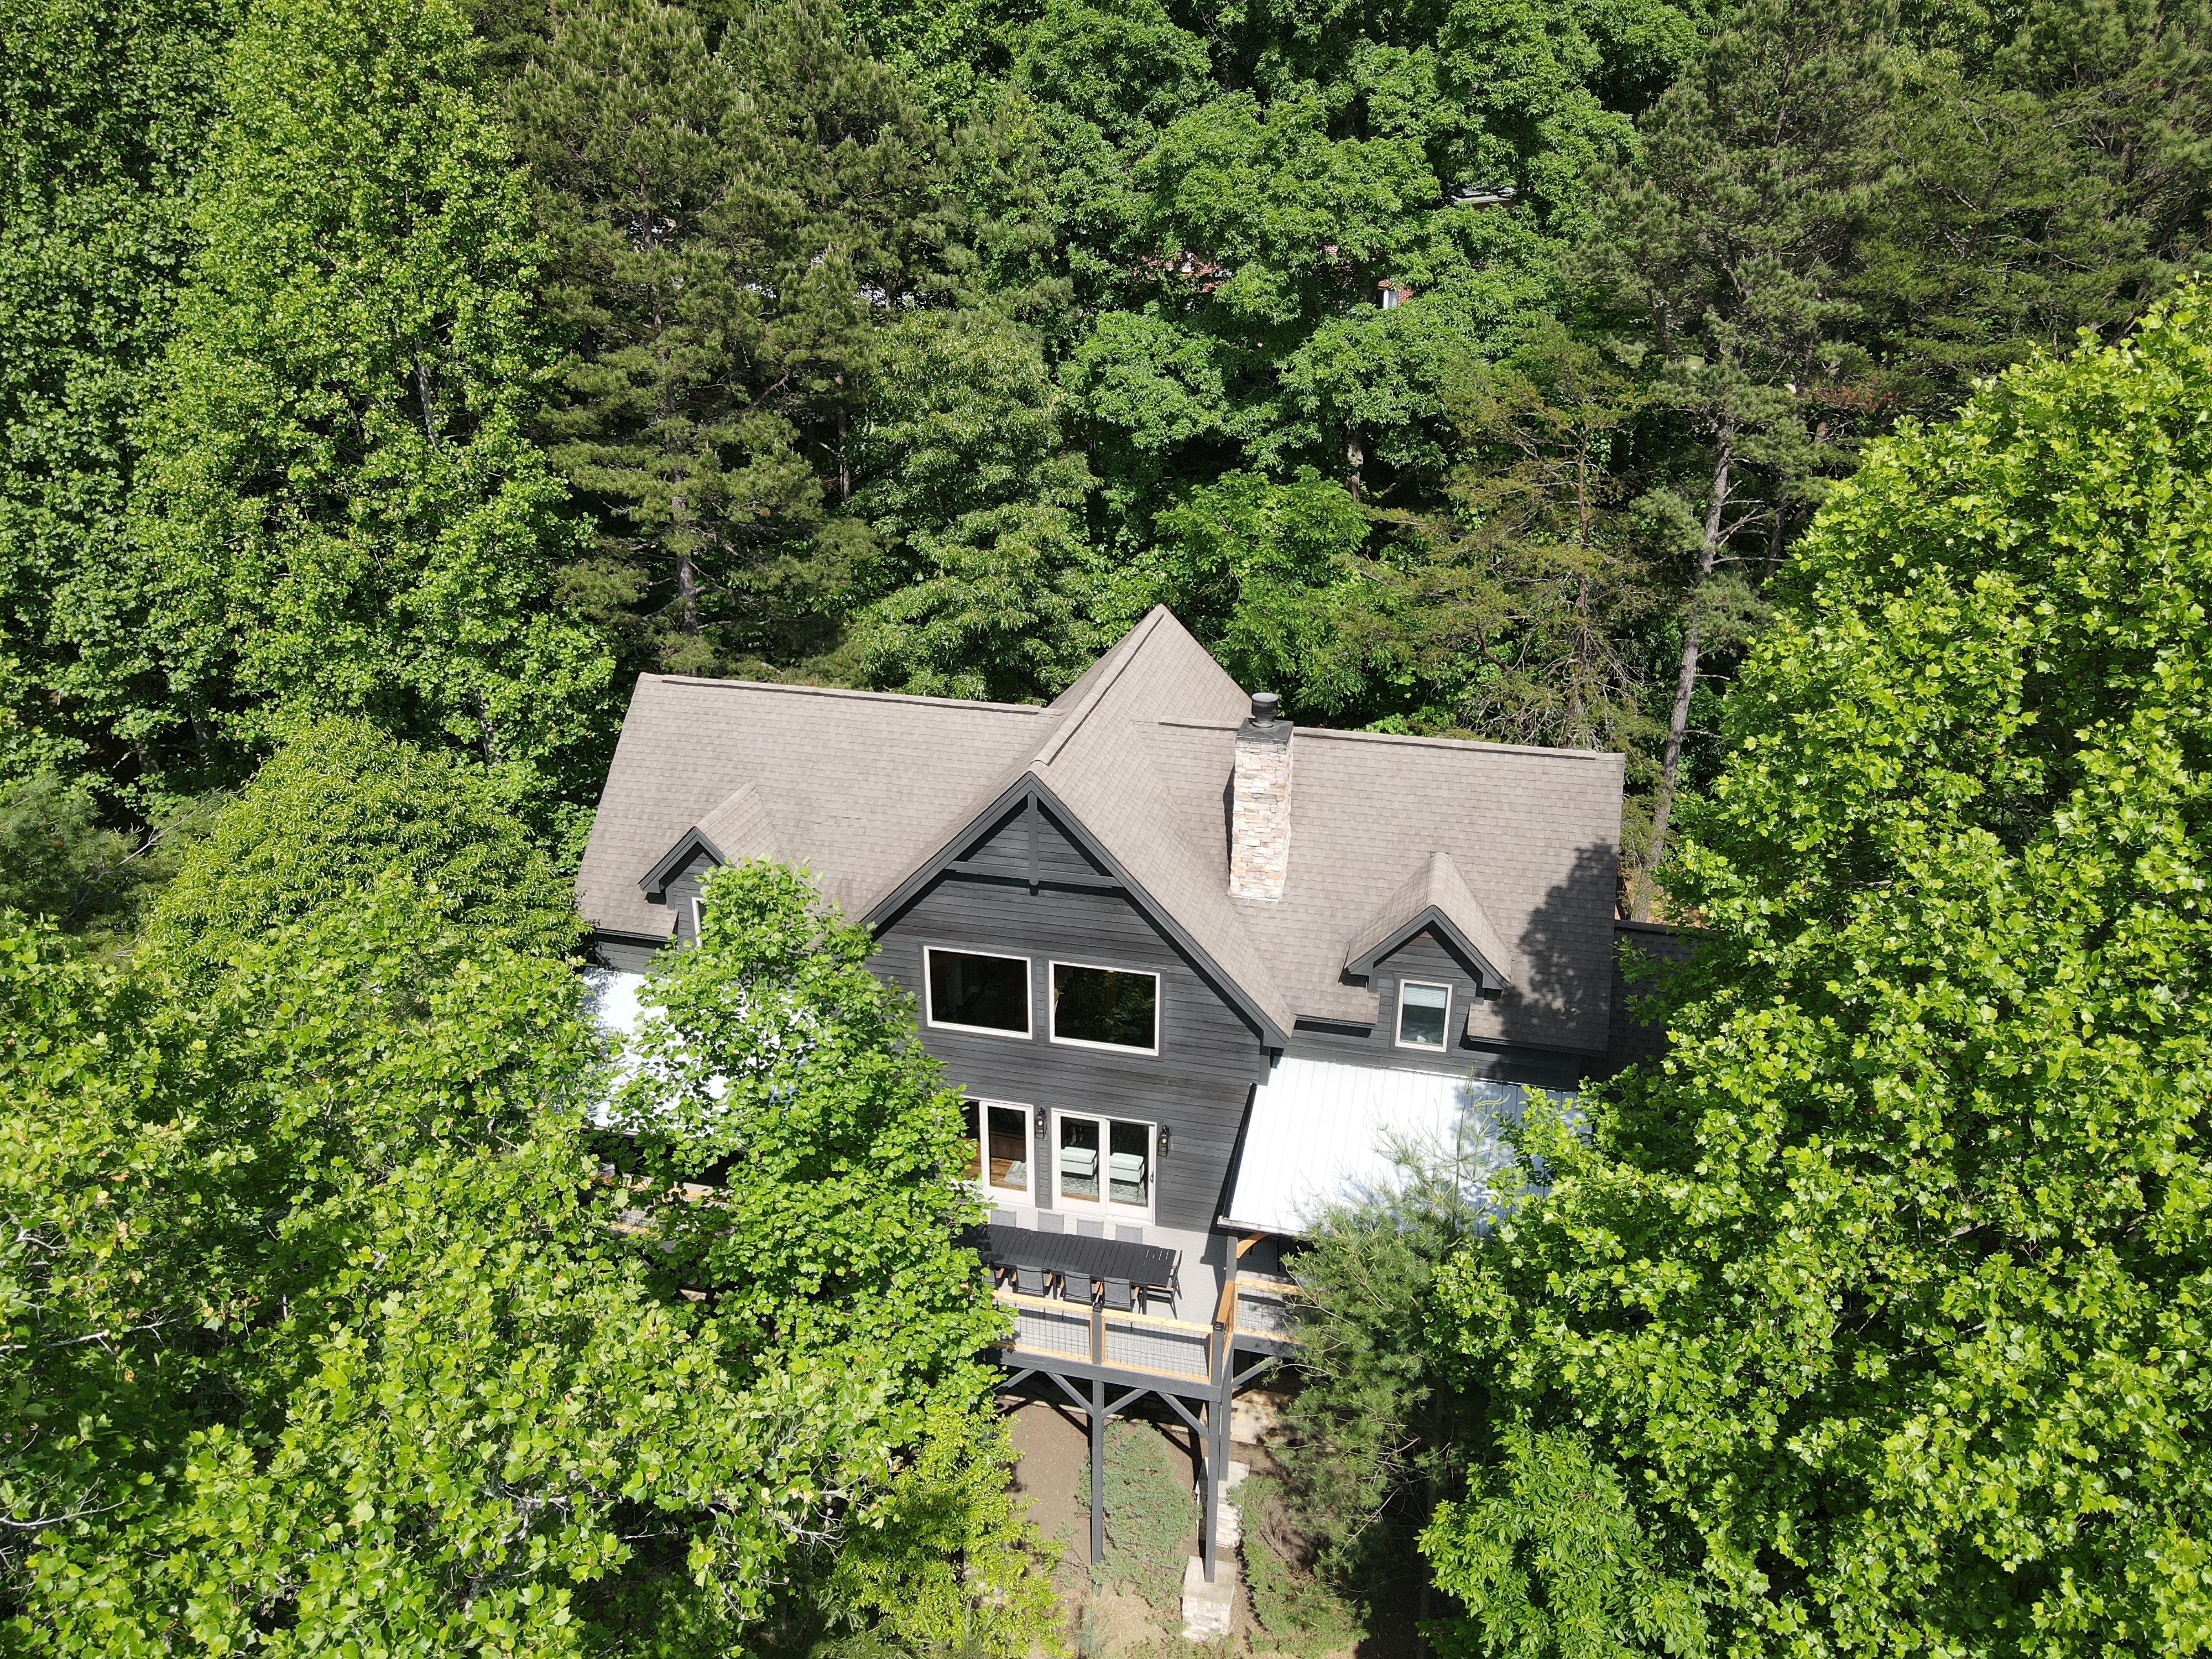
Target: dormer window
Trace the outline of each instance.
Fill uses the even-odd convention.
[[[1397,1046],[1440,1051],[1446,1047],[1451,993],[1449,985],[1406,981],[1401,984]]]

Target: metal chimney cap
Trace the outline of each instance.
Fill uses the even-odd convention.
[[[1258,692],[1251,696],[1251,714],[1237,729],[1238,744],[1256,744],[1268,745],[1288,744],[1293,730],[1291,724],[1279,714],[1279,696],[1270,692]]]

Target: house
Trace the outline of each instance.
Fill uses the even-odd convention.
[[[846,914],[874,931],[876,972],[914,994],[924,1042],[968,1097],[972,1180],[989,1203],[1014,1335],[1000,1356],[1012,1377],[1051,1377],[1098,1421],[1141,1393],[1157,1394],[1225,1453],[1225,1415],[1234,1389],[1283,1350],[1279,1249],[1325,1203],[1393,1178],[1392,1146],[1422,1142],[1479,1182],[1528,1089],[1568,1090],[1645,1041],[1621,1010],[1614,896],[1624,765],[1619,755],[1293,727],[1267,696],[1243,690],[1164,608],[1149,614],[1049,707],[1012,706],[811,687],[646,675],[636,688],[578,878],[578,902],[605,969],[626,975],[698,935],[701,878],[715,865],[754,856],[804,864]]]

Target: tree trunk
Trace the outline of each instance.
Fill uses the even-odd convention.
[[[848,411],[841,406],[836,416],[837,447],[837,483],[838,498],[841,503],[849,500],[852,487],[848,450],[849,419]]]
[[[685,503],[681,495],[672,497],[672,520],[677,527],[675,557],[680,629],[686,637],[696,637],[699,631],[699,605],[700,583],[696,564],[691,554]]]
[[[1357,427],[1347,428],[1344,449],[1346,471],[1346,489],[1356,501],[1362,496],[1364,465],[1365,455],[1362,434]]]
[[[1725,508],[1729,499],[1733,459],[1733,426],[1723,427],[1718,435],[1696,578],[1689,595],[1688,617],[1663,751],[1661,779],[1656,793],[1645,864],[1638,881],[1631,917],[1648,921],[1655,896],[1654,879],[1662,860],[1697,678],[1701,645],[1701,602],[1717,561]]]
[[[418,353],[414,358],[414,370],[422,425],[428,440],[434,448],[438,443],[438,435],[433,414],[433,399],[429,371]]]

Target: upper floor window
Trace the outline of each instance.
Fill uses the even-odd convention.
[[[1401,986],[1397,1041],[1400,1046],[1431,1049],[1445,1048],[1451,993],[1449,985],[1404,981]]]
[[[1157,1054],[1158,1050],[1158,975],[1054,962],[1052,965],[1052,1037],[1055,1042]]]
[[[994,956],[930,948],[926,950],[928,1018],[932,1024],[1023,1036],[1030,1032],[1029,1006],[1030,963],[1026,957]]]

